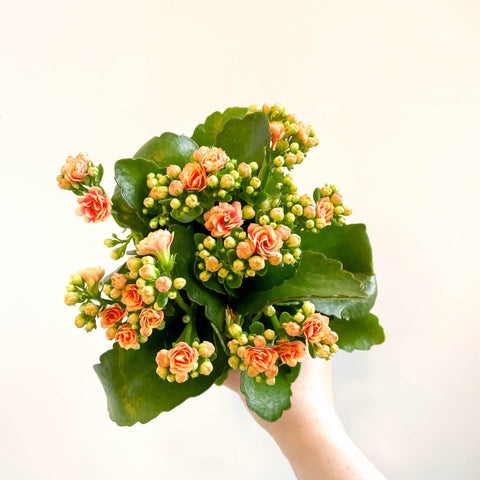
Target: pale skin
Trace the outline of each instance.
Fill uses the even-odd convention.
[[[257,423],[271,435],[289,462],[298,480],[387,480],[359,449],[347,435],[335,410],[333,402],[331,367],[330,362],[320,359],[312,359],[307,355],[302,364],[300,375],[292,386],[291,408],[285,411],[280,419],[272,423],[263,420],[254,413],[250,412]],[[240,370],[230,372],[224,384],[239,394],[244,402],[244,398],[240,391]]]

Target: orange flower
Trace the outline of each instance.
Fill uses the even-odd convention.
[[[148,334],[144,336],[150,336],[153,328],[158,328],[161,324],[164,318],[164,311],[157,311],[151,308],[147,308],[142,310],[139,316],[140,321],[141,329],[144,333]]]
[[[255,251],[255,246],[251,240],[247,239],[247,240],[239,242],[236,249],[237,256],[242,259],[247,259],[252,256]]]
[[[312,125],[307,125],[303,122],[301,121],[297,124],[298,126],[298,136],[301,142],[305,144],[307,144],[312,129]]]
[[[124,274],[121,274],[117,272],[112,275],[111,280],[112,287],[121,290],[124,288],[127,282],[127,279]]]
[[[276,345],[272,346],[278,354],[283,364],[287,364],[288,366],[293,367],[304,358],[306,346],[302,341],[296,341],[290,342],[287,340],[278,340]]]
[[[122,295],[121,299],[122,303],[126,305],[126,309],[130,312],[138,310],[143,307],[143,303],[142,298],[139,292],[137,285],[133,284],[128,284],[122,291]]]
[[[209,211],[204,214],[205,228],[210,231],[213,237],[221,237],[223,238],[228,236],[233,228],[239,227],[243,224],[242,215],[242,211],[240,202],[236,201],[231,204],[223,202],[220,202],[218,206],[212,207]]]
[[[321,197],[316,203],[316,217],[324,220],[327,225],[329,225],[330,221],[334,214],[334,205],[330,201],[328,197]]]
[[[170,359],[170,369],[171,373],[176,374],[184,374],[189,372],[195,369],[197,365],[199,354],[197,350],[191,347],[185,342],[179,342],[171,349],[169,353]]]
[[[282,139],[285,133],[285,127],[282,122],[276,121],[270,123],[270,128],[272,145],[272,149],[275,149],[278,140]]]
[[[267,225],[250,224],[248,228],[248,236],[253,243],[255,247],[256,252],[267,258],[274,255],[282,247],[283,243],[280,232],[274,230],[271,226]]]
[[[77,272],[82,278],[86,282],[87,286],[92,286],[99,282],[104,275],[106,271],[101,267],[88,267]]]
[[[273,348],[264,346],[266,347],[251,347],[247,348],[244,359],[244,363],[249,367],[253,367],[249,371],[249,376],[254,376],[259,373],[264,372],[268,376],[275,371],[275,363],[278,358],[278,353]]]
[[[323,340],[324,340],[330,331],[328,325],[329,321],[328,317],[324,316],[319,313],[315,313],[308,317],[303,323],[302,333],[304,334],[307,341],[313,343],[318,343]]]
[[[161,367],[169,367],[170,363],[170,353],[167,349],[162,349],[157,353],[156,358],[156,363]]]
[[[62,171],[66,180],[72,184],[82,181],[87,175],[89,158],[83,153],[79,153],[77,157],[69,156],[66,161],[65,165],[62,167]]]
[[[125,323],[120,326],[117,331],[115,336],[115,340],[118,341],[119,345],[123,348],[127,350],[136,347],[138,343],[138,339],[137,334],[133,328],[129,324]]]
[[[199,191],[203,190],[206,186],[206,173],[202,166],[199,163],[195,162],[193,163],[189,163],[184,166],[180,175],[180,179],[185,189],[190,190],[195,190]]]
[[[300,332],[300,326],[295,322],[286,322],[288,323],[283,323],[283,327],[285,328],[286,332],[289,336],[298,336]]]
[[[202,146],[191,155],[203,168],[208,173],[217,171],[223,167],[226,162],[227,158],[226,152],[221,149],[216,147],[212,148],[208,148],[204,146]]]
[[[170,251],[169,249],[175,235],[167,230],[158,229],[160,230],[149,233],[149,235],[138,243],[137,250],[138,255],[148,255],[152,254],[158,257],[164,255],[164,252]]]
[[[101,319],[101,328],[109,328],[111,327],[123,319],[127,311],[123,309],[119,304],[115,304],[112,306],[108,307],[100,312],[99,316]]]
[[[76,213],[79,217],[83,215],[86,222],[89,223],[97,223],[101,221],[106,221],[109,217],[111,213],[112,202],[108,195],[104,194],[101,188],[94,186],[89,189],[89,193],[78,199],[79,207],[77,207]]]

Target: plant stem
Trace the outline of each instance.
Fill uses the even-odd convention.
[[[176,302],[187,314],[191,314],[192,312],[192,310],[190,306],[188,306],[181,296],[180,293],[178,293],[176,299],[175,297]]]

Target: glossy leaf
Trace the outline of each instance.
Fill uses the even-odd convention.
[[[134,231],[139,232],[145,235],[150,231],[149,227],[144,219],[140,215],[138,211],[128,205],[128,204],[122,196],[120,188],[117,184],[113,197],[112,195],[112,216],[118,225],[123,228],[128,228]]]
[[[200,146],[206,146],[208,147],[216,145],[217,136],[222,130],[228,120],[235,118],[244,118],[248,110],[247,108],[241,107],[232,107],[227,109],[222,113],[217,111],[208,116],[204,123],[197,126],[191,138]]]
[[[246,371],[243,371],[241,377],[241,390],[245,397],[247,406],[265,420],[272,422],[280,418],[284,410],[290,408],[291,404],[290,398],[292,393],[291,390],[291,384],[297,377],[300,371],[300,363],[295,368],[291,368],[285,365],[280,367],[275,384],[270,386],[263,382],[259,383],[253,377],[249,377]]]
[[[285,280],[282,284],[267,290],[259,291],[249,290],[236,307],[239,314],[253,313],[258,311],[267,305],[282,302],[300,299],[305,300],[329,300],[333,302],[347,299],[364,298],[368,295],[363,291],[363,284],[352,274],[342,269],[340,262],[327,258],[322,254],[308,251],[303,253],[297,269],[295,275]]]
[[[223,328],[224,314],[224,310],[226,305],[225,298],[219,295],[205,286],[201,280],[197,279],[194,273],[194,264],[195,262],[194,253],[196,249],[193,230],[179,225],[174,225],[170,230],[175,236],[171,246],[171,253],[177,254],[174,269],[175,276],[185,278],[187,282],[185,288],[189,298],[194,302],[204,306],[207,318],[214,323],[217,328]]]
[[[352,319],[348,321],[343,319],[333,318],[330,319],[330,328],[337,333],[339,337],[337,344],[340,348],[348,352],[355,350],[367,350],[374,346],[384,342],[385,336],[383,328],[379,324],[378,318],[374,314],[369,314],[362,317]]]
[[[264,114],[260,112],[248,115],[242,119],[237,118],[233,118],[228,121],[221,132],[217,135],[217,146],[225,150],[230,157],[238,160],[239,163],[244,162],[248,163],[254,161],[261,165],[265,156],[265,148],[270,140],[270,133],[268,117]]]
[[[134,156],[134,158],[142,158],[150,160],[154,162],[161,167],[167,167],[171,164],[175,164],[182,167],[189,161],[192,154],[198,147],[197,143],[189,137],[182,135],[177,135],[169,132],[165,132],[160,136],[151,139],[140,148]]]
[[[223,372],[226,362],[226,357],[222,349],[217,349],[217,359],[212,362],[214,366],[213,372],[207,376],[201,375],[184,383],[170,383],[157,376],[155,357],[157,352],[162,348],[170,348],[171,344],[160,341],[161,333],[155,332],[139,350],[124,350],[118,344],[114,344],[113,348],[103,354],[100,358],[100,363],[95,365],[94,368],[105,390],[110,418],[120,426],[131,426],[137,422],[145,423],[151,420],[161,413],[172,409],[191,397],[199,395],[208,389]]]

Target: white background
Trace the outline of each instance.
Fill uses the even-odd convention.
[[[117,229],[114,224],[87,225],[74,215],[75,196],[57,189],[55,177],[66,156],[84,150],[107,169],[105,186],[112,192],[114,160],[131,155],[148,139],[165,131],[188,134],[212,111],[235,105],[280,101],[314,127],[321,142],[297,172],[297,182],[305,193],[326,182],[337,183],[355,214],[349,221],[367,223],[381,292],[374,310],[386,329],[387,343],[368,352],[340,353],[334,361],[336,405],[350,435],[389,479],[474,479],[479,477],[478,291],[480,107],[480,5],[475,0],[269,1],[15,1],[1,1],[0,13],[0,134],[2,235],[1,240],[0,459],[2,479],[206,478],[293,480],[293,473],[272,440],[252,421],[234,394],[218,387],[147,424],[122,429],[109,421],[104,393],[91,366],[109,346],[100,330],[88,335],[73,326],[74,310],[63,305],[64,284],[76,269],[100,264],[112,267],[102,240]]]

